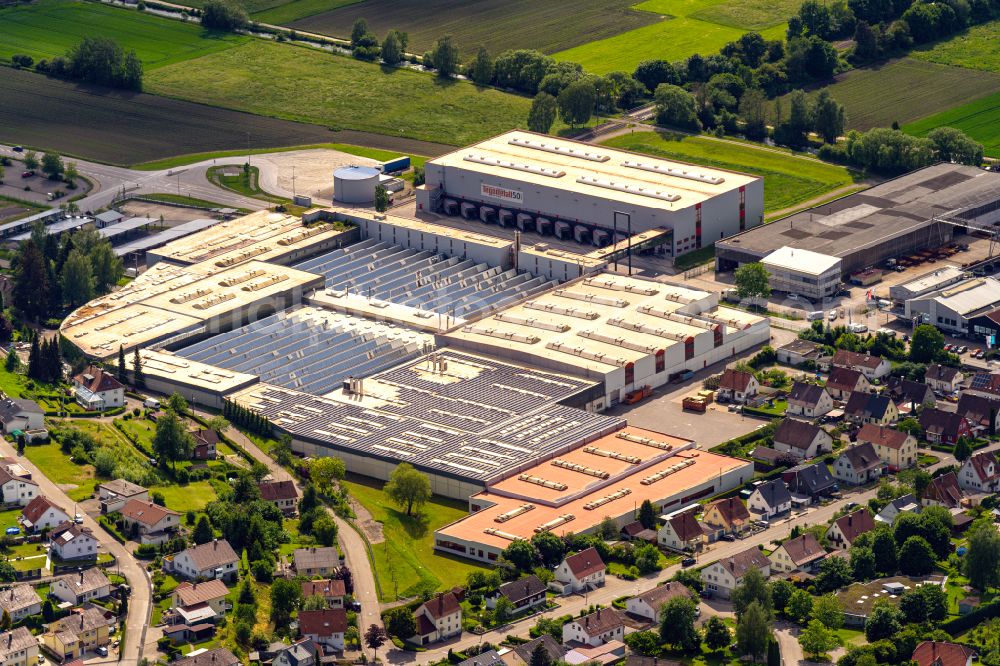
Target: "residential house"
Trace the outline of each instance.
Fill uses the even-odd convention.
[[[20,583],[0,591],[0,609],[8,614],[13,622],[17,623],[27,617],[41,613],[42,601],[32,585]]]
[[[48,632],[43,635],[43,642],[46,648],[59,659],[64,660],[82,658],[85,653],[110,644],[110,628],[104,613],[96,607],[90,606],[50,623]]]
[[[52,530],[49,535],[52,555],[61,560],[90,559],[97,559],[99,543],[90,528],[71,522],[61,524]]]
[[[777,479],[773,479],[758,486],[748,498],[747,505],[750,511],[759,514],[766,519],[791,511],[792,497],[784,481]]]
[[[670,581],[626,600],[626,611],[631,615],[644,618],[659,626],[660,620],[660,613],[663,607],[672,599],[678,597],[685,597],[696,601],[694,595],[689,588],[677,581]]]
[[[934,406],[936,401],[933,391],[927,384],[899,377],[890,377],[886,383],[886,391],[895,403],[900,414],[914,413],[920,406]]]
[[[213,539],[212,541],[190,547],[165,560],[164,568],[173,573],[190,580],[200,580],[219,579],[228,583],[234,582],[237,578],[239,557],[226,539]]]
[[[4,505],[24,507],[40,495],[39,485],[30,479],[12,474],[6,469],[0,468],[0,491]]]
[[[103,411],[125,406],[124,386],[110,373],[96,366],[91,366],[85,371],[73,377],[75,399],[84,409],[94,411]]]
[[[839,548],[848,548],[858,536],[875,528],[875,523],[873,518],[866,508],[860,508],[850,513],[842,516],[833,522],[826,532],[827,540]]]
[[[972,648],[959,644],[940,641],[922,641],[915,649],[912,655],[912,660],[919,666],[970,666],[978,659],[978,655]]]
[[[217,616],[223,616],[229,608],[229,604],[226,598],[229,593],[227,586],[220,580],[215,579],[193,583],[185,581],[178,584],[171,595],[173,608],[191,608],[205,603]]]
[[[927,366],[924,378],[925,383],[935,392],[943,394],[951,394],[958,391],[964,378],[962,374],[958,368],[951,367],[938,364],[931,364]]]
[[[271,502],[285,514],[290,514],[296,512],[299,497],[293,481],[289,480],[283,481],[273,481],[263,482],[259,484],[259,488],[262,499]]]
[[[491,649],[482,652],[458,663],[457,666],[504,666],[504,661],[500,654],[495,650]]]
[[[724,534],[741,535],[750,524],[751,516],[744,502],[737,497],[733,497],[715,501],[707,505],[704,510],[702,524],[711,543]]]
[[[592,547],[566,557],[555,570],[555,579],[553,585],[556,591],[566,594],[571,594],[595,588],[604,585],[606,566],[597,551]]]
[[[0,393],[0,430],[5,434],[10,434],[16,431],[34,430],[44,428],[44,411],[36,402],[26,399],[14,399]]]
[[[896,518],[899,514],[907,512],[919,513],[921,508],[920,503],[913,494],[908,494],[890,501],[883,508],[875,518],[876,522],[885,523],[890,525],[894,524]]]
[[[960,507],[963,496],[955,472],[949,472],[932,479],[923,493],[922,506],[943,506],[952,509]]]
[[[1000,400],[996,397],[990,397],[968,393],[962,393],[955,412],[965,418],[970,424],[972,431],[976,434],[993,435],[1000,431]]]
[[[872,384],[866,376],[857,370],[834,366],[826,382],[826,391],[836,400],[845,401],[855,392],[867,393],[871,391]]]
[[[751,569],[759,569],[765,578],[769,577],[771,562],[758,547],[754,546],[735,555],[720,559],[701,570],[701,578],[710,594],[716,595],[724,598],[730,598],[732,591],[741,584],[746,573]]]
[[[958,475],[958,482],[960,487],[967,490],[992,493],[1000,490],[1000,465],[994,452],[990,451],[981,451],[975,453],[963,463]]]
[[[784,542],[772,552],[769,558],[773,572],[789,573],[798,571],[810,573],[814,570],[819,561],[826,557],[826,552],[814,535],[808,532]]]
[[[161,544],[172,538],[179,528],[180,514],[176,512],[148,501],[130,499],[123,506],[120,511],[126,534],[136,534],[140,544]]]
[[[217,447],[221,440],[217,432],[210,429],[197,429],[191,432],[194,444],[192,448],[191,457],[192,460],[215,460],[217,456]]]
[[[34,666],[40,659],[39,641],[27,627],[22,626],[11,630],[0,633],[0,666]]]
[[[596,647],[614,640],[622,641],[624,637],[624,620],[621,614],[614,608],[605,608],[575,619],[565,624],[562,630],[562,644],[580,643]]]
[[[789,453],[799,459],[807,459],[832,450],[832,438],[825,430],[809,422],[792,418],[785,418],[776,429],[773,436],[773,449],[783,453]]]
[[[123,479],[115,479],[115,480],[98,484],[95,489],[97,493],[101,508],[101,513],[106,514],[120,511],[128,501],[132,499],[145,502],[149,501],[149,494],[146,488]]]
[[[344,608],[346,593],[346,588],[344,580],[340,579],[316,579],[302,582],[302,590],[303,598],[307,598],[311,596],[320,596],[324,598],[329,608]]]
[[[331,576],[340,568],[340,557],[336,547],[308,547],[296,549],[293,553],[293,565],[297,574],[303,576]]]
[[[192,626],[182,622],[169,624],[170,610],[163,614],[163,620],[169,623],[163,627],[163,636],[169,639],[173,645],[180,645],[186,643],[200,643],[211,639],[215,634],[216,630],[216,626],[210,622],[201,622]]]
[[[790,342],[778,348],[776,352],[778,362],[786,365],[797,366],[807,361],[817,362],[821,354],[822,346],[815,342],[800,339],[796,338]]]
[[[861,444],[868,442],[873,445],[876,453],[879,457],[888,467],[891,472],[897,472],[903,469],[907,469],[916,464],[918,455],[917,451],[918,443],[915,437],[906,432],[866,422],[857,434],[857,442]]]
[[[567,651],[563,661],[567,664],[586,664],[590,666],[611,666],[620,663],[626,656],[628,649],[624,642],[612,639],[607,642],[597,646],[591,646],[584,644],[576,644]]]
[[[833,355],[832,364],[834,368],[846,368],[858,370],[870,380],[881,378],[889,374],[892,368],[891,363],[887,360],[877,355],[872,355],[868,353],[862,354],[845,350],[839,350]]]
[[[462,610],[459,599],[454,592],[440,593],[417,608],[414,613],[416,622],[417,634],[407,639],[419,645],[425,645],[449,638],[461,634],[462,630]]]
[[[503,584],[493,593],[485,597],[487,607],[494,608],[500,597],[504,597],[511,602],[515,613],[530,610],[540,606],[544,607],[546,603],[546,586],[534,573]]]
[[[832,410],[834,406],[833,400],[829,393],[823,387],[810,383],[795,381],[787,399],[786,414],[802,416],[809,418],[817,418],[826,414]]]
[[[566,652],[565,648],[553,637],[549,634],[545,634],[524,644],[515,646],[503,656],[506,666],[530,666],[532,661],[531,656],[539,645],[543,647],[552,664],[562,660]]]
[[[879,425],[888,425],[898,419],[899,415],[897,407],[888,396],[870,393],[854,393],[849,398],[844,408],[845,418],[856,423],[871,423]]]
[[[696,519],[693,511],[685,511],[663,517],[665,522],[658,531],[657,540],[661,546],[675,550],[685,550],[690,551],[700,548],[706,539],[703,529]]]
[[[622,526],[620,533],[623,540],[630,541],[636,540],[655,543],[657,538],[657,534],[656,530],[648,529],[643,526],[641,522],[637,521],[633,521]]]
[[[319,662],[319,656],[317,647],[315,643],[307,639],[301,639],[289,645],[281,647],[274,655],[271,661],[271,666],[316,666]]]
[[[241,661],[226,648],[214,648],[192,656],[185,657],[173,662],[173,666],[241,666]]]
[[[977,371],[970,380],[968,387],[964,392],[969,392],[990,397],[1000,396],[1000,372],[990,371]]]
[[[345,633],[348,626],[346,609],[340,608],[338,609],[308,610],[300,610],[297,617],[301,636],[315,643],[332,649],[336,651],[343,651],[345,647]]]
[[[799,459],[792,454],[781,452],[769,447],[761,445],[756,447],[750,452],[750,456],[755,464],[755,469],[762,471],[768,471],[780,465],[795,464]]]
[[[91,600],[107,598],[111,593],[111,583],[100,567],[92,567],[81,571],[58,577],[51,585],[50,593],[61,601],[68,602],[75,606]]]
[[[850,447],[842,451],[835,462],[833,473],[835,478],[839,481],[854,485],[862,485],[881,477],[884,464],[876,452],[874,446],[871,442],[865,442]]]
[[[819,499],[830,495],[839,489],[825,462],[818,462],[814,464],[805,464],[796,466],[785,471],[782,475],[782,479],[790,492],[794,495],[805,496],[815,501]]]
[[[727,368],[722,375],[719,387],[716,392],[716,399],[720,401],[728,401],[743,404],[747,402],[757,395],[760,385],[752,373],[731,368]]]
[[[924,433],[925,438],[932,443],[948,445],[955,445],[960,437],[973,437],[972,429],[967,419],[957,413],[945,411],[937,408],[926,408],[921,412],[919,421]]]
[[[22,510],[20,521],[26,532],[40,532],[45,529],[49,529],[72,520],[66,511],[44,496],[38,495]]]

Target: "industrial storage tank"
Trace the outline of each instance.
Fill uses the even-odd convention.
[[[374,202],[375,189],[379,182],[380,172],[377,168],[361,166],[345,166],[334,170],[334,201],[343,203],[362,204],[370,204]]]

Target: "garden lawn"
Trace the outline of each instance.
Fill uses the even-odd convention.
[[[183,514],[189,511],[201,512],[209,502],[216,500],[218,496],[216,490],[210,482],[206,480],[190,482],[186,485],[161,485],[155,486],[150,490],[163,494],[166,507]]]
[[[666,132],[638,132],[609,139],[604,143],[614,147],[676,160],[764,176],[764,213],[784,209],[821,196],[825,193],[852,183],[857,177],[845,167],[826,163],[814,158],[794,155],[787,151],[762,147],[746,142],[723,141],[701,136],[694,137]]]
[[[346,128],[458,145],[468,144],[525,124],[531,99],[490,89],[480,89],[466,82],[441,79],[430,74],[406,69],[392,69],[346,57],[334,56],[312,48],[254,40],[240,46],[158,69],[145,76],[145,89],[156,94],[273,117],[325,125],[337,129]]]
[[[952,127],[961,130],[975,140],[983,144],[985,155],[993,157],[1000,157],[1000,91],[964,105],[933,115],[926,117],[904,126],[903,130],[909,134],[924,136],[936,127]]]
[[[717,52],[724,44],[737,39],[749,29],[758,29],[765,39],[779,39],[784,37],[785,27],[784,20],[798,9],[791,0],[768,3],[756,0],[748,6],[741,0],[647,0],[636,5],[636,9],[661,15],[661,21],[614,36],[590,42],[553,54],[559,60],[579,63],[589,72],[601,74],[617,70],[631,72],[639,62],[649,59],[682,60],[695,53],[709,55]],[[770,24],[766,29],[760,30],[760,23]],[[746,27],[732,27],[738,23],[744,23]]]
[[[203,30],[199,25],[164,18],[134,10],[114,7],[100,3],[69,0],[37,0],[0,9],[0,23],[3,27],[4,38],[0,43],[0,60],[8,61],[13,54],[27,54],[38,60],[62,56],[85,36],[114,38],[124,49],[135,49],[147,71],[173,63],[229,48],[250,41],[249,37]]]
[[[409,517],[392,503],[382,490],[383,482],[365,477],[352,476],[348,481],[343,482],[349,493],[369,511],[375,520],[383,524],[384,542],[372,545],[381,596],[385,601],[397,599],[395,580],[398,585],[398,598],[415,596],[424,591],[428,592],[465,584],[468,573],[487,568],[462,559],[435,553],[433,549],[433,533],[437,529],[467,515],[467,508],[464,503],[435,496],[432,501],[422,507],[419,514]]]
[[[30,445],[25,448],[25,456],[51,480],[62,488],[73,501],[82,501],[93,495],[96,483],[94,467],[88,464],[78,465],[72,462],[68,454],[62,453],[58,443],[52,441],[42,445]]]
[[[17,522],[21,514],[21,509],[19,508],[0,511],[0,533],[1,533],[8,528],[13,527],[20,528],[20,524]]]
[[[0,391],[9,396],[15,398],[20,398],[26,389],[26,385],[29,380],[22,374],[9,372],[0,364]]]

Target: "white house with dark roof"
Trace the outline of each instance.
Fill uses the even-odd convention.
[[[120,511],[129,500],[133,499],[146,502],[150,500],[148,489],[123,479],[117,479],[101,483],[95,487],[103,514],[116,512]]]
[[[308,547],[296,549],[292,555],[293,565],[297,574],[305,576],[330,576],[338,570],[340,565],[340,557],[336,547]]]
[[[896,517],[902,513],[919,513],[922,507],[916,497],[911,493],[890,501],[883,508],[875,517],[875,522],[885,523],[890,525],[894,524]]]
[[[924,378],[924,382],[935,392],[943,394],[951,394],[958,391],[964,378],[960,370],[956,368],[939,364],[931,364],[927,366]]]
[[[812,458],[832,450],[832,437],[823,429],[809,422],[792,418],[786,418],[779,424],[773,436],[773,448],[777,451],[790,454],[800,459]]]
[[[755,546],[735,555],[721,559],[702,569],[701,578],[706,588],[711,594],[725,598],[730,598],[732,591],[741,584],[746,573],[752,569],[759,569],[765,578],[769,577],[771,572],[771,562],[761,550]]]
[[[289,480],[283,481],[268,481],[260,483],[258,486],[263,500],[271,502],[284,513],[288,514],[296,512],[299,497],[293,481]]]
[[[30,584],[20,583],[0,591],[0,609],[7,612],[14,623],[18,622],[27,617],[41,613],[42,600]],[[0,666],[4,663],[0,661]]]
[[[343,651],[345,647],[345,635],[348,625],[346,609],[300,610],[297,617],[301,636],[318,644],[336,651]]]
[[[759,514],[765,518],[769,518],[789,512],[792,505],[792,497],[784,481],[780,479],[773,479],[758,486],[752,493],[746,502],[750,511]]]
[[[498,599],[502,596],[510,601],[516,613],[527,611],[546,604],[546,586],[534,573],[503,584],[496,591],[484,597],[488,608],[495,608]]]
[[[91,529],[71,522],[61,524],[52,530],[49,535],[52,554],[63,560],[86,559],[97,559],[99,542],[94,536]]]
[[[626,600],[626,610],[629,614],[646,619],[658,625],[660,621],[660,610],[672,599],[678,597],[685,597],[694,600],[694,595],[689,588],[677,581],[669,581]]]
[[[576,554],[565,557],[555,571],[555,579],[550,585],[554,590],[563,594],[571,594],[602,586],[605,581],[605,574],[606,566],[597,551],[592,546]]]
[[[66,511],[44,496],[38,495],[24,507],[19,520],[27,532],[40,532],[45,529],[50,529],[66,522],[71,522],[71,518]]]
[[[579,643],[596,647],[614,640],[622,641],[624,637],[624,620],[621,614],[614,608],[605,608],[572,620],[564,625],[562,631],[562,639],[564,644]]]
[[[859,535],[875,529],[876,525],[872,516],[866,508],[860,508],[850,513],[842,516],[833,522],[826,532],[827,539],[839,548],[848,548]]]
[[[0,467],[0,491],[4,505],[25,507],[41,494],[38,484],[29,478],[12,474],[5,468]]]
[[[111,593],[111,582],[99,567],[92,567],[78,572],[59,577],[51,584],[51,594],[62,601],[68,602],[74,605],[79,605],[87,601],[108,597]]]
[[[876,452],[874,446],[871,442],[865,442],[844,449],[837,458],[833,466],[833,476],[839,481],[853,485],[862,485],[875,480],[881,477],[885,465]]]
[[[787,399],[786,414],[800,416],[808,418],[817,418],[830,412],[834,406],[833,400],[829,393],[822,387],[811,383],[795,381]]]
[[[657,534],[657,541],[661,546],[675,550],[694,550],[702,546],[705,540],[704,530],[697,520],[693,511],[683,511],[670,515],[661,517],[664,521]]]
[[[832,360],[833,367],[840,367],[858,370],[870,380],[880,378],[889,374],[892,368],[891,363],[878,355],[864,354],[843,350],[837,350]]]
[[[164,560],[164,568],[173,573],[190,580],[198,580],[219,579],[230,583],[237,580],[239,557],[226,539],[213,539],[212,541],[190,547],[176,554],[172,558]]]
[[[1000,463],[993,451],[980,451],[975,453],[963,463],[958,474],[958,485],[965,490],[994,493],[1000,490]]]
[[[124,386],[110,373],[96,366],[91,366],[87,370],[73,377],[74,393],[77,403],[87,410],[102,411],[124,406]]]
[[[1000,398],[963,392],[960,397],[955,412],[966,419],[975,433],[980,434],[994,434],[1000,431]]]
[[[414,612],[416,623],[417,632],[414,636],[406,639],[419,645],[425,645],[452,637],[462,633],[462,610],[459,599],[454,592],[440,593],[417,608]]]
[[[826,556],[826,552],[814,535],[807,532],[797,537],[787,540],[771,553],[769,557],[772,568],[772,573],[790,573],[798,571],[810,572],[815,568],[816,564]]]
[[[44,426],[44,410],[34,401],[27,399],[14,399],[0,393],[0,427],[4,434],[9,434],[17,430],[25,431],[39,429]]]

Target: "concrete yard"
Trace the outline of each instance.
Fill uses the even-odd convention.
[[[251,157],[251,165],[260,169],[260,186],[264,191],[282,196],[290,197],[295,193],[312,197],[315,205],[324,202],[329,203],[333,194],[333,172],[336,168],[349,165],[372,166],[379,164],[376,160],[329,149],[311,149],[255,155]],[[232,163],[232,159],[228,158],[219,163]],[[239,158],[240,164],[246,158]]]

